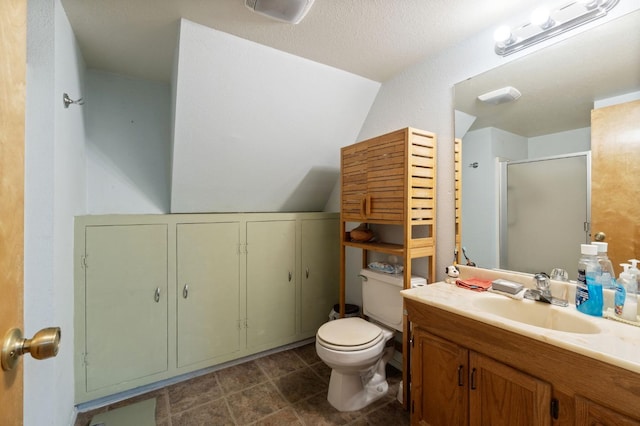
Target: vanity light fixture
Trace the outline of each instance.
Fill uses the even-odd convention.
[[[306,15],[312,6],[315,0],[245,0],[245,6],[255,12],[276,20],[292,24],[298,24]]]
[[[573,0],[554,9],[538,8],[532,13],[530,21],[516,27],[501,26],[494,32],[495,52],[501,56],[506,56],[530,46],[558,35],[584,24],[607,15],[608,11],[618,4],[619,0]]]

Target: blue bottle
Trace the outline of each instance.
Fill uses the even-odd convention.
[[[602,317],[603,305],[603,295],[602,284],[596,280],[600,266],[597,260],[597,247],[589,244],[581,244],[581,256],[578,263],[578,275],[575,301],[577,310],[583,313],[594,316]]]

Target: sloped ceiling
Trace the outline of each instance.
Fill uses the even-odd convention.
[[[354,142],[379,89],[380,83],[252,42],[183,19],[181,27],[176,83],[171,212],[250,211],[322,211],[339,178],[339,149]]]

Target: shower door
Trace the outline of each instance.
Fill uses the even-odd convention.
[[[500,181],[500,268],[529,273],[545,272],[549,274],[553,268],[562,268],[568,271],[570,279],[575,280],[577,273],[577,262],[580,255],[580,244],[589,243],[590,201],[590,152],[522,161],[502,163]]]

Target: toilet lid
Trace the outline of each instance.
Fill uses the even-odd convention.
[[[357,317],[345,318],[327,322],[318,329],[317,337],[324,346],[334,350],[351,351],[366,349],[376,344],[382,339],[383,335],[382,329],[374,324]]]

